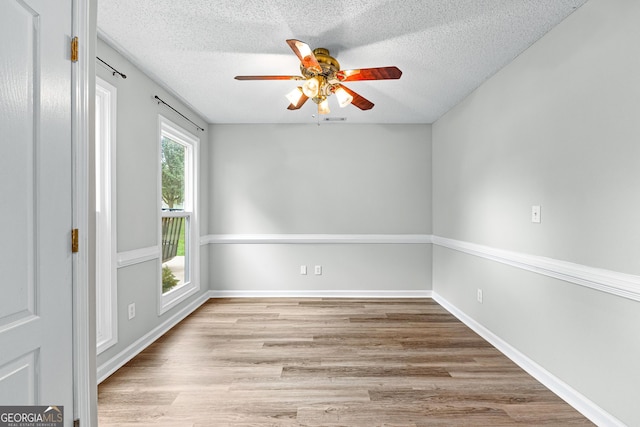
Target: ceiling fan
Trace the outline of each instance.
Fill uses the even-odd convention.
[[[254,76],[236,76],[235,80],[290,80],[303,81],[302,85],[295,88],[285,96],[290,101],[289,110],[296,110],[302,107],[309,98],[318,105],[318,114],[329,114],[328,96],[335,94],[340,106],[344,107],[351,104],[363,110],[368,110],[374,107],[373,103],[345,86],[341,83],[354,81],[371,80],[399,79],[403,72],[395,66],[388,67],[366,68],[346,70],[341,70],[338,61],[330,55],[329,50],[325,48],[317,48],[313,50],[304,42],[290,38],[287,43],[300,60],[300,69],[302,76],[276,75]]]

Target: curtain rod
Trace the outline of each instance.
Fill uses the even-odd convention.
[[[158,101],[158,104],[162,103],[185,119],[186,120],[193,124],[197,129],[201,131],[205,131],[205,129],[200,127],[200,126],[181,113],[163,100],[156,95],[155,94],[155,99],[159,100]]]
[[[126,75],[120,72],[103,60],[101,58],[97,57],[96,58],[96,59],[103,63],[106,66],[112,70],[112,74],[115,76],[116,74],[120,75],[121,78],[126,79],[127,77]]]

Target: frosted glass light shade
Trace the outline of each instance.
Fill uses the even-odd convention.
[[[318,93],[320,85],[318,80],[315,76],[306,80],[302,87],[302,90],[305,95],[310,98],[316,97]]]
[[[341,87],[335,91],[335,94],[341,108],[343,108],[348,105],[352,102],[353,98],[348,92]]]
[[[297,87],[292,90],[292,91],[285,95],[285,96],[290,102],[294,106],[298,104],[303,95],[302,89],[303,88]]]
[[[321,114],[329,114],[330,112],[329,106],[328,99],[324,99],[323,101],[318,104],[318,113]]]

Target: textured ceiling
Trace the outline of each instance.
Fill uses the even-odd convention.
[[[122,53],[136,65],[191,106],[210,123],[307,123],[316,121],[316,105],[308,101],[299,111],[288,111],[285,95],[297,84],[291,81],[235,81],[235,75],[299,75],[299,61],[284,40],[294,38],[307,42],[313,48],[325,46],[340,63],[342,69],[377,67],[395,65],[404,72],[400,80],[350,82],[347,86],[376,104],[371,111],[362,111],[352,106],[340,109],[335,99],[330,98],[331,113],[327,117],[346,118],[349,123],[432,123],[580,6],[588,0],[327,0],[319,2],[298,2],[287,0],[99,0],[98,19],[99,36]]]

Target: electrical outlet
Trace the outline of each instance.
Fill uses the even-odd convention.
[[[316,265],[315,268],[315,275],[321,275],[322,273],[322,266],[320,265]]]
[[[132,303],[128,305],[128,319],[130,320],[134,318],[136,314],[135,307],[135,303]]]
[[[477,300],[479,303],[483,303],[483,293],[482,289],[477,289]]]
[[[307,266],[305,265],[301,265],[300,268],[300,274],[303,275],[307,275]]]

